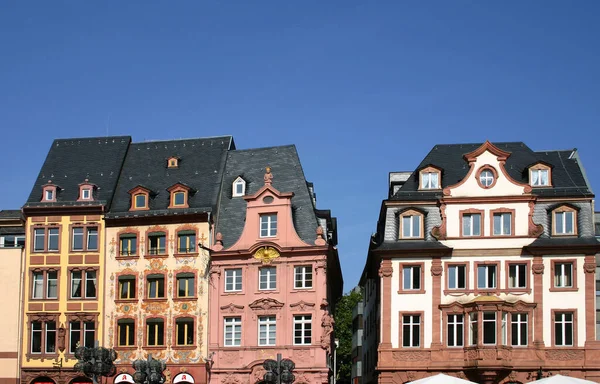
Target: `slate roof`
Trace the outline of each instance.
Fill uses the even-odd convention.
[[[513,179],[525,183],[529,183],[529,176],[528,167],[538,162],[544,162],[552,166],[552,188],[534,188],[532,193],[542,196],[593,196],[592,192],[585,177],[584,171],[577,156],[572,156],[575,150],[545,151],[535,152],[521,142],[492,143],[500,149],[511,153],[505,164],[506,171]],[[440,191],[425,192],[419,190],[419,170],[427,166],[432,165],[442,169],[441,187],[446,187],[457,183],[465,177],[469,170],[469,164],[462,156],[479,148],[484,143],[473,143],[469,144],[442,144],[434,146],[399,190],[389,200],[433,200],[442,196]]]
[[[310,244],[314,244],[316,237],[317,220],[305,177],[295,146],[294,145],[242,150],[229,151],[225,173],[223,179],[222,192],[215,232],[223,234],[223,244],[226,249],[234,244],[239,238],[243,230],[246,214],[246,201],[241,197],[232,197],[232,183],[240,175],[246,182],[246,195],[251,195],[257,192],[264,184],[265,167],[270,165],[273,176],[272,185],[281,192],[293,192],[292,205],[293,219],[296,230],[301,239]]]
[[[98,205],[106,205],[110,204],[120,171],[131,137],[127,136],[116,136],[114,137],[101,137],[58,139],[54,140],[26,203],[23,207],[83,206]],[[79,185],[87,179],[98,187],[94,194],[94,202],[77,202],[79,195]],[[42,186],[50,181],[59,187],[56,197],[58,202],[46,203],[40,202],[42,195]]]
[[[117,218],[192,214],[202,212],[213,212],[216,208],[220,185],[228,150],[235,148],[232,135],[217,137],[146,142],[131,144],[121,172],[113,202],[106,216],[107,219]],[[166,189],[178,183],[183,184],[193,189],[188,198],[189,208],[168,209],[170,194]],[[130,212],[131,198],[129,191],[138,186],[142,186],[152,191],[149,203],[150,210]],[[167,168],[168,159],[174,156],[179,159],[177,168]]]
[[[21,218],[21,211],[19,210],[0,210],[0,220],[16,220]]]

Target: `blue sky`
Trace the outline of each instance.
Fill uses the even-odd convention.
[[[0,209],[18,208],[25,202],[53,138],[116,135],[131,135],[135,141],[197,137],[232,134],[239,149],[295,143],[308,179],[315,183],[319,208],[330,209],[339,221],[339,247],[346,292],[357,284],[364,264],[369,237],[374,230],[382,200],[386,197],[388,171],[413,170],[436,143],[499,141],[523,141],[534,150],[578,148],[595,192],[600,186],[600,172],[597,161],[600,115],[600,23],[600,2],[594,1],[350,1],[102,1],[4,1],[0,6],[0,157],[3,164]]]

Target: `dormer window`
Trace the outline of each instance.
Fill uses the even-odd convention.
[[[545,164],[539,163],[529,168],[529,175],[530,185],[533,187],[544,187],[551,186],[551,168]]]
[[[50,201],[54,200],[54,196],[55,190],[51,189],[47,189],[46,191],[45,189],[45,195],[44,200],[49,201]]]
[[[478,183],[482,188],[487,189],[491,188],[495,185],[497,178],[497,173],[495,169],[489,166],[483,166],[479,171],[477,175],[477,179]]]
[[[189,208],[188,199],[189,193],[191,189],[187,186],[180,183],[178,183],[167,189],[170,193],[170,203],[169,208]]]
[[[90,200],[91,198],[91,189],[87,188],[81,190],[81,199],[84,200]]]
[[[245,194],[246,183],[244,179],[240,177],[238,177],[233,183],[233,191],[232,196],[235,197],[244,196]]]
[[[53,184],[51,180],[49,180],[47,184],[43,186],[42,197],[41,201],[44,202],[56,202],[56,200],[57,186]]]
[[[131,196],[131,203],[130,210],[149,210],[149,202],[150,190],[146,188],[141,186],[137,186],[137,187],[129,191],[129,193]]]
[[[168,159],[168,165],[167,163],[168,168],[178,168],[178,162],[179,158],[175,157],[171,157],[169,158]]]
[[[432,167],[428,167],[420,171],[419,175],[420,179],[420,189],[425,190],[440,189],[441,187],[440,178],[441,180],[441,173],[439,169]]]
[[[576,223],[577,217],[577,212],[575,209],[568,206],[561,206],[553,211],[552,215],[553,225],[553,235],[559,236],[566,235],[577,235],[577,227]]]
[[[93,200],[93,191],[94,185],[90,183],[88,179],[85,179],[84,183],[79,184],[79,196],[78,201],[89,201]]]
[[[400,214],[399,221],[400,230],[399,233],[401,239],[414,239],[423,238],[424,216],[423,214],[414,210],[409,210]]]

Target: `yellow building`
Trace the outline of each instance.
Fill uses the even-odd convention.
[[[20,336],[22,324],[22,303],[21,299],[22,291],[21,277],[24,270],[24,252],[23,248],[25,240],[24,230],[20,210],[2,210],[0,214],[0,287],[3,297],[3,316],[0,316],[0,329],[2,329],[2,336],[0,340],[0,384],[14,384],[18,382],[20,374],[19,369]]]
[[[54,141],[26,204],[23,209],[27,239],[25,246],[25,268],[23,290],[23,304],[24,308],[21,351],[20,355],[21,369],[20,382],[24,384],[44,383],[67,384],[91,381],[72,369],[76,362],[74,351],[77,345],[94,346],[95,342],[103,339],[103,319],[101,315],[104,304],[104,253],[105,241],[104,214],[112,199],[122,164],[130,142],[130,137],[106,137],[102,138],[66,139]]]

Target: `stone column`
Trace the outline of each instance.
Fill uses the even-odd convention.
[[[381,261],[379,273],[381,280],[381,331],[380,348],[392,348],[391,337],[391,315],[392,285],[392,281],[391,281],[393,273],[392,263],[390,259],[386,259]]]
[[[442,287],[441,278],[443,271],[442,265],[440,257],[434,257],[432,261],[431,271],[432,279],[432,338],[431,349],[440,349],[442,345],[441,338],[441,317],[439,305],[441,304],[441,297]]]
[[[587,255],[583,266],[585,274],[585,306],[586,336],[585,341],[587,342],[596,340],[595,324],[596,322],[595,318],[596,314],[595,301],[596,301],[595,294],[595,279],[596,261],[594,255]]]
[[[542,256],[534,256],[532,267],[533,277],[533,285],[534,301],[536,304],[534,325],[535,323],[534,336],[534,344],[536,348],[542,348],[545,346],[543,338],[543,280],[544,266]]]

